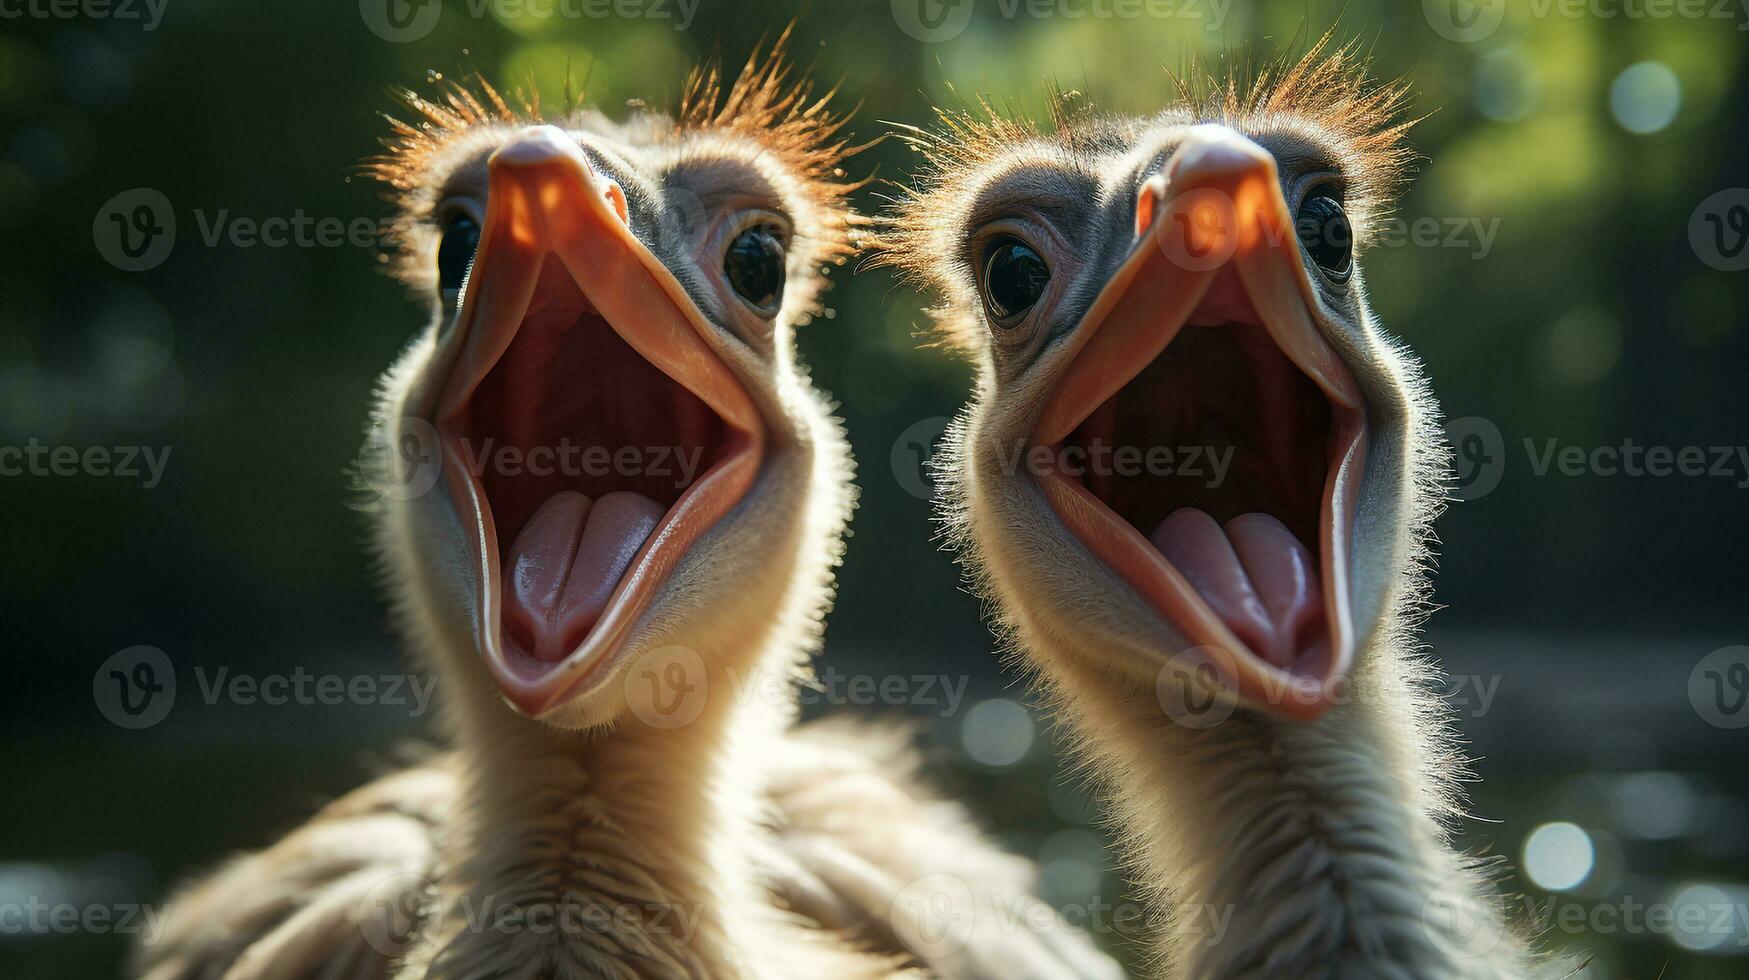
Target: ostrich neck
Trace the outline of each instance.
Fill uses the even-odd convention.
[[[689,691],[670,692],[681,706],[655,724],[632,713],[611,727],[579,732],[555,728],[517,716],[482,684],[465,690],[449,706],[463,791],[451,831],[441,841],[440,912],[432,943],[431,976],[469,976],[472,964],[520,949],[516,955],[585,964],[582,975],[741,975],[736,951],[751,948],[770,904],[744,845],[760,817],[753,759],[762,741],[780,731],[794,713],[787,699],[746,695],[747,679],[726,665],[789,659],[774,651],[761,650],[747,658],[705,656],[706,672],[688,676]]]
[[[1175,977],[1524,976],[1518,945],[1503,929],[1500,902],[1483,875],[1449,846],[1440,819],[1456,806],[1448,787],[1454,762],[1429,740],[1445,733],[1412,664],[1375,649],[1361,657],[1372,669],[1354,676],[1348,699],[1316,722],[1288,722],[1238,708],[1218,722],[1181,722],[1163,709],[1157,692],[1072,665],[1053,669],[1066,716],[1112,798],[1130,862],[1162,916],[1152,942]]]

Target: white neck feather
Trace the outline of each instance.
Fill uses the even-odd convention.
[[[1206,728],[1187,727],[1164,711],[1155,691],[1103,675],[1078,657],[1052,657],[1044,671],[1085,763],[1109,791],[1129,861],[1163,916],[1154,950],[1175,977],[1373,977],[1516,978],[1531,975],[1524,943],[1506,928],[1501,899],[1482,868],[1450,847],[1446,827],[1459,810],[1453,785],[1461,764],[1452,751],[1442,708],[1429,692],[1430,665],[1382,645],[1363,654],[1348,700],[1315,722],[1282,721],[1243,709]]]
[[[465,789],[440,850],[454,861],[441,871],[439,919],[415,976],[474,976],[482,963],[526,968],[532,960],[545,960],[553,977],[669,975],[747,977],[779,975],[741,958],[787,924],[771,905],[745,846],[761,824],[753,745],[784,727],[790,708],[756,698],[706,697],[696,718],[667,730],[630,717],[611,731],[572,732],[528,721],[481,693],[464,697],[453,712]],[[732,690],[720,668],[703,680],[713,692]],[[500,916],[512,916],[506,929],[496,927]]]

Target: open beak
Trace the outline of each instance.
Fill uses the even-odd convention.
[[[1032,439],[1055,461],[1038,482],[1063,523],[1166,620],[1185,645],[1172,652],[1212,666],[1222,688],[1252,707],[1294,718],[1317,718],[1332,705],[1353,660],[1356,639],[1349,598],[1348,551],[1368,439],[1362,401],[1355,379],[1313,322],[1319,302],[1301,255],[1272,156],[1256,144],[1223,126],[1198,125],[1138,197],[1136,224],[1140,244],[1099,295],[1071,340],[1071,364],[1045,404]]]
[[[435,418],[447,488],[477,561],[473,612],[479,648],[492,677],[515,708],[536,717],[610,677],[629,633],[690,547],[740,501],[753,483],[765,449],[764,421],[743,386],[706,340],[715,331],[672,274],[631,232],[623,190],[594,171],[574,140],[557,128],[539,125],[497,150],[490,159],[488,209],[452,341],[454,357],[438,398]]]

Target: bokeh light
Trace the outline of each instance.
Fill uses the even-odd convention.
[[[1681,107],[1681,83],[1674,71],[1662,63],[1649,61],[1635,64],[1623,70],[1612,83],[1609,96],[1611,112],[1618,123],[1629,132],[1645,135],[1661,131],[1673,122]]]
[[[1534,883],[1547,891],[1567,891],[1579,885],[1591,874],[1596,858],[1591,837],[1580,826],[1567,822],[1555,822],[1538,826],[1526,839],[1523,851],[1522,871]]]
[[[962,745],[967,755],[976,763],[991,768],[1006,768],[1016,765],[1026,757],[1034,742],[1035,732],[1032,717],[1025,707],[1009,699],[991,699],[975,704],[965,715],[961,729]]]

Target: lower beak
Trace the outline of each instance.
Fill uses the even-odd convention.
[[[1222,126],[1196,126],[1139,196],[1136,216],[1139,245],[1099,295],[1071,339],[1070,365],[1043,407],[1032,441],[1060,461],[1064,442],[1161,356],[1189,325],[1250,333],[1252,344],[1271,343],[1329,402],[1329,428],[1321,434],[1322,488],[1315,492],[1316,557],[1275,530],[1260,532],[1249,514],[1229,522],[1224,535],[1206,514],[1170,517],[1159,529],[1135,527],[1086,482],[1057,468],[1040,476],[1040,486],[1063,523],[1167,622],[1181,643],[1173,663],[1206,678],[1210,666],[1222,689],[1244,704],[1287,717],[1316,718],[1331,706],[1353,662],[1355,639],[1349,600],[1348,547],[1368,438],[1362,400],[1351,372],[1319,332],[1314,317],[1320,303],[1300,252],[1273,158],[1257,144]],[[1285,406],[1262,399],[1243,405],[1241,424],[1267,427]]]

